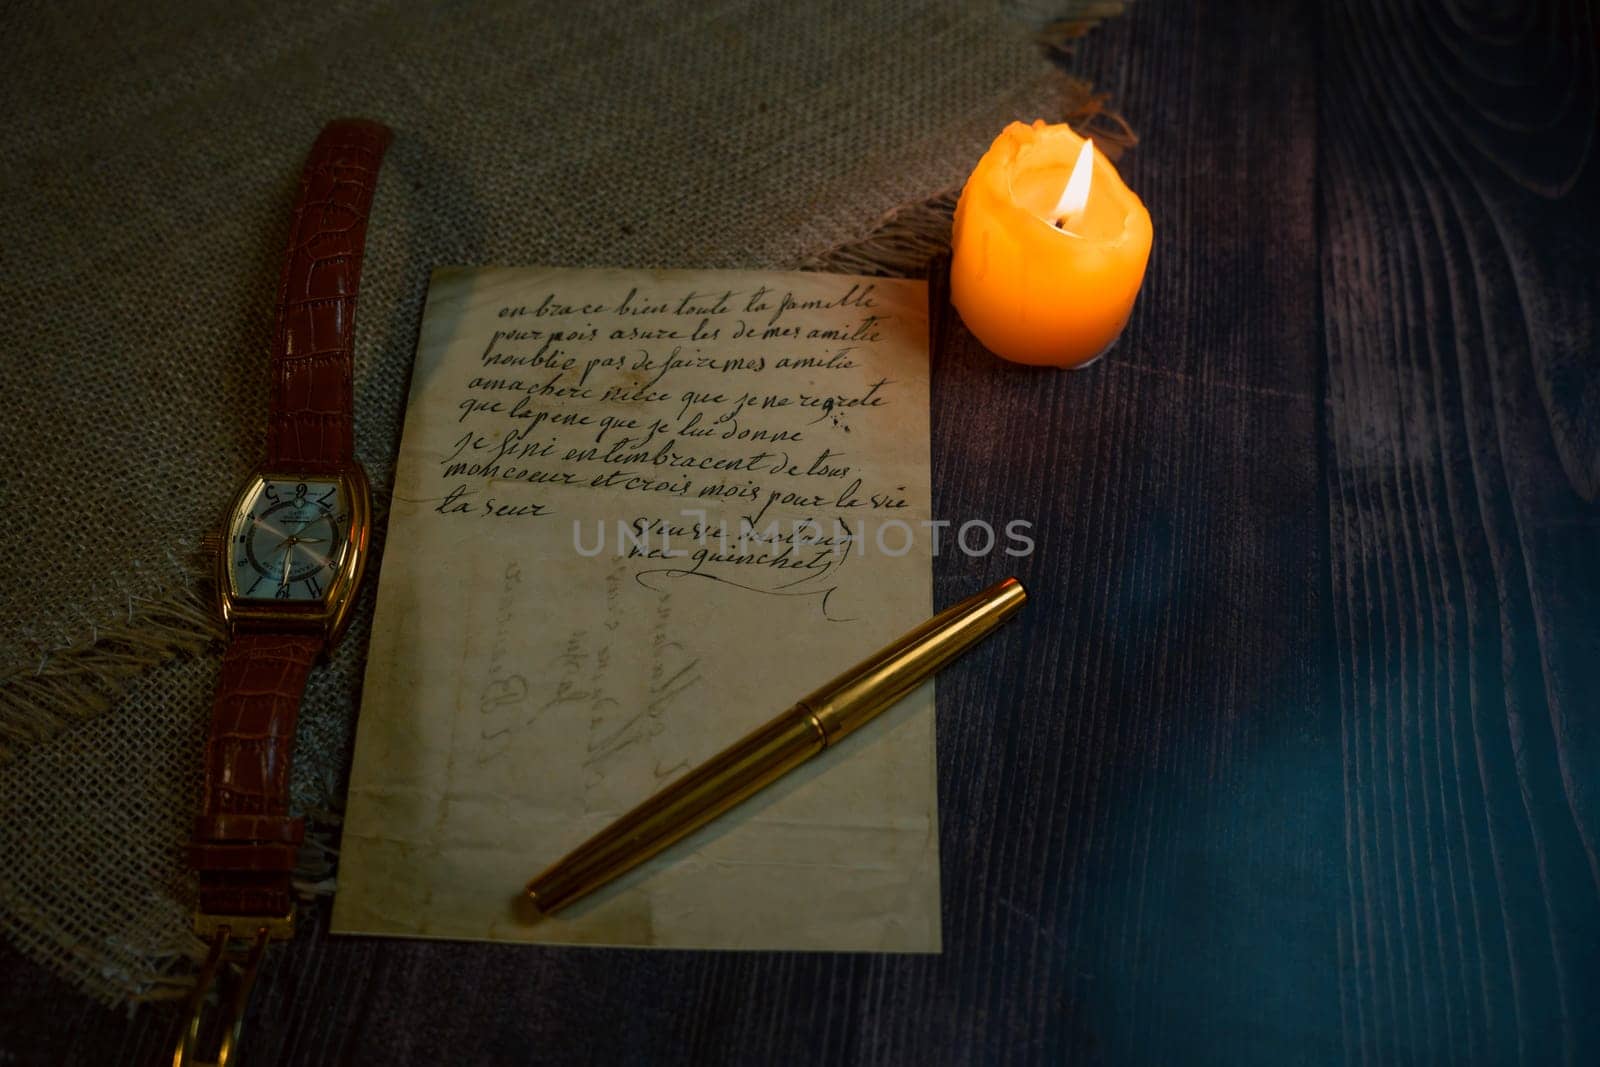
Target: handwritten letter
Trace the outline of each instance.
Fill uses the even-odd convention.
[[[926,286],[919,282],[801,273],[447,270],[434,273],[421,332],[379,585],[333,921],[336,932],[675,947],[935,951],[940,947],[932,683],[875,723],[714,824],[557,917],[530,924],[517,896],[528,879],[635,803],[932,614]]]

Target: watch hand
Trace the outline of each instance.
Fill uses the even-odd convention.
[[[292,562],[292,550],[286,546],[284,551],[282,575],[280,583],[280,587],[287,587],[290,583],[290,574]]]

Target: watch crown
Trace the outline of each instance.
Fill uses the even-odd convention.
[[[205,554],[215,556],[221,552],[222,544],[222,538],[220,534],[215,532],[209,532],[202,535],[199,542],[201,551]]]

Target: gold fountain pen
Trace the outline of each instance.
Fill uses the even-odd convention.
[[[1027,599],[1024,588],[1015,578],[1010,578],[954,605],[832,681],[649,798],[534,878],[526,887],[526,894],[542,914],[553,914],[667,848],[866,724],[1013,615]]]

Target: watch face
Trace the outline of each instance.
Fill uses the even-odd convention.
[[[350,512],[338,481],[324,479],[266,480],[233,517],[228,546],[228,569],[234,594],[245,599],[321,602],[336,577],[345,547]]]

